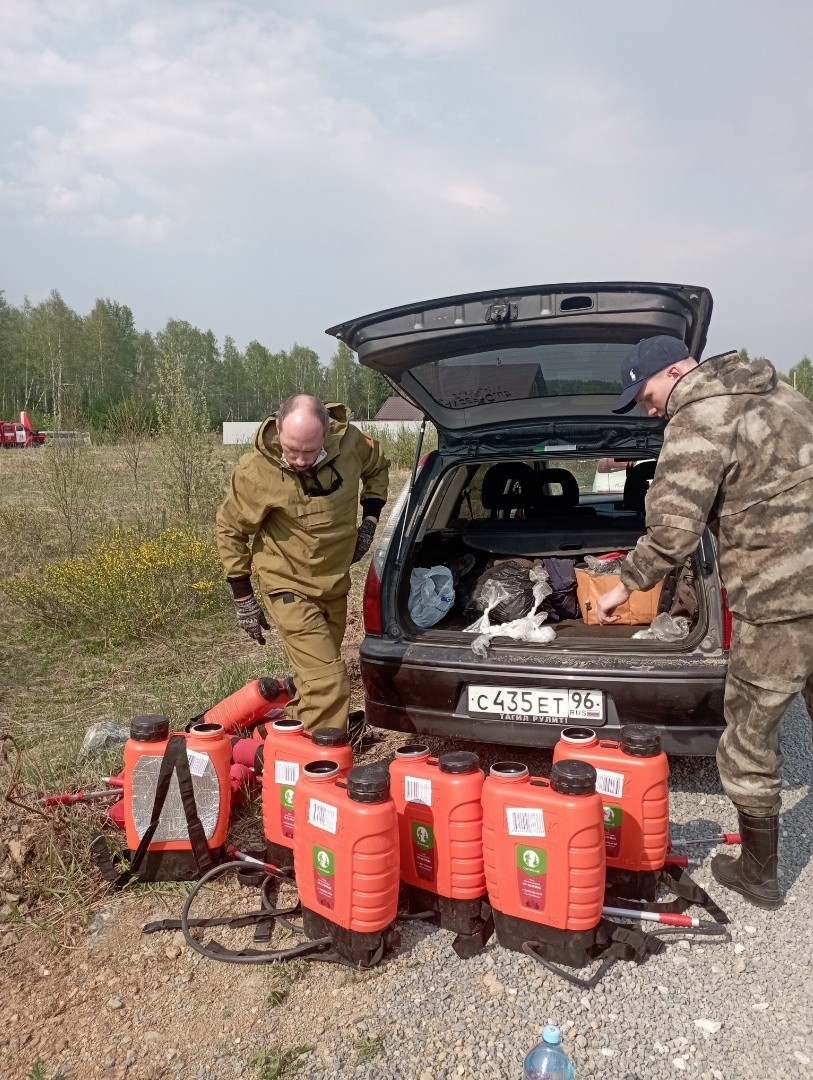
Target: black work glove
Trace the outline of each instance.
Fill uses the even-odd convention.
[[[262,631],[270,629],[265,613],[255,597],[252,595],[244,599],[235,600],[237,620],[241,628],[260,645],[266,644]]]
[[[351,562],[354,563],[360,560],[368,551],[372,543],[376,529],[377,522],[371,519],[364,519],[358,529],[356,544]]]

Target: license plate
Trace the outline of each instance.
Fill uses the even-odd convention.
[[[576,720],[584,720],[600,725],[605,721],[604,696],[602,691],[577,689],[562,690],[484,686],[468,686],[468,709],[470,714],[497,717],[504,720],[543,723],[558,723]]]

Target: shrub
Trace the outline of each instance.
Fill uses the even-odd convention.
[[[149,538],[135,530],[119,528],[92,553],[49,565],[0,583],[0,589],[43,623],[113,643],[126,639],[143,637],[163,625],[197,615],[215,606],[220,597],[220,564],[212,540],[191,529],[171,528]]]

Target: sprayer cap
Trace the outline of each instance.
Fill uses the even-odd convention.
[[[358,766],[351,769],[347,775],[347,795],[353,801],[363,803],[376,803],[385,801],[389,797],[390,785],[389,772],[385,764],[378,763],[365,766]]]
[[[479,769],[479,757],[475,752],[459,751],[446,753],[440,756],[438,760],[440,770],[445,773],[458,774],[466,774],[474,772]]]
[[[542,1037],[543,1041],[551,1045],[559,1045],[561,1042],[561,1032],[557,1025],[547,1025],[544,1029]]]
[[[429,746],[423,743],[411,742],[403,745],[395,750],[395,758],[415,758],[428,756],[430,752]]]
[[[349,744],[349,738],[347,733],[344,729],[334,728],[324,728],[313,731],[312,736],[312,740],[314,744],[322,746],[344,746]]]
[[[280,695],[281,687],[280,681],[272,677],[262,677],[258,679],[258,688],[261,695],[268,701],[273,701]]]
[[[145,742],[158,742],[166,740],[169,735],[169,722],[166,716],[156,714],[137,715],[132,719],[130,727],[130,737],[135,740]]]
[[[551,771],[550,783],[553,790],[561,794],[572,795],[592,794],[595,790],[597,777],[596,769],[589,763],[575,759],[560,761],[554,764]]]
[[[620,741],[621,749],[628,754],[642,757],[657,756],[661,750],[660,736],[657,731],[643,725],[629,725],[622,727]]]

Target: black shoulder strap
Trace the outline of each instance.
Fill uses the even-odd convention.
[[[144,833],[127,869],[117,872],[104,836],[97,836],[91,845],[102,875],[118,889],[124,887],[136,874],[144,859],[158,827],[173,775],[177,774],[179,787],[191,845],[200,875],[212,869],[215,864],[197,810],[186,748],[186,738],[181,734],[171,736],[161,762],[152,810],[150,823]]]

